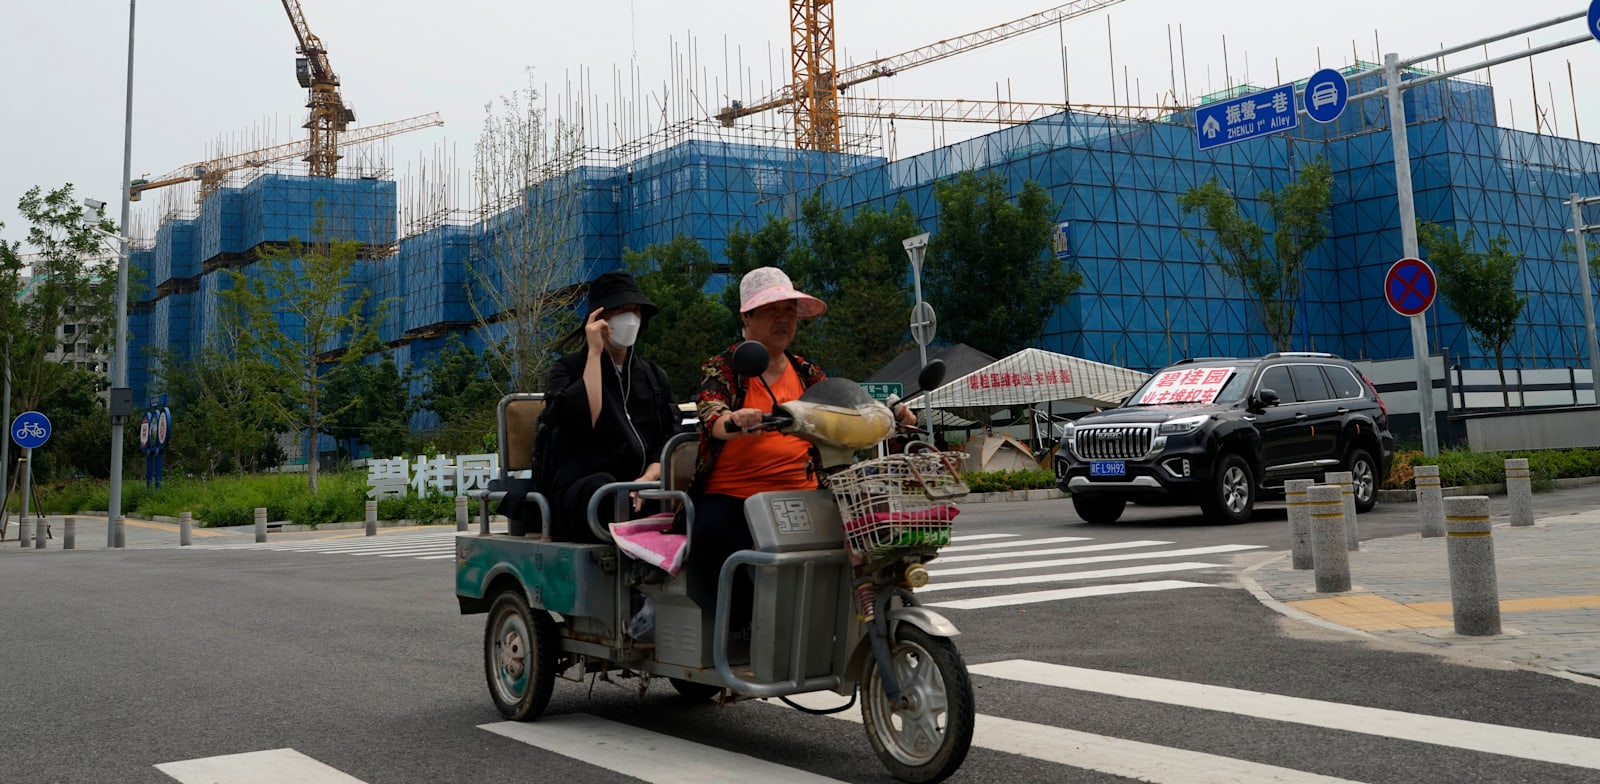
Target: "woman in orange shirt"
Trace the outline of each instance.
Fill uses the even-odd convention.
[[[826,378],[819,366],[789,352],[800,320],[819,317],[828,311],[824,301],[796,290],[788,276],[776,267],[762,267],[746,273],[740,284],[743,339],[761,342],[771,356],[762,383],[732,372],[733,345],[703,365],[704,376],[696,400],[702,427],[695,479],[690,491],[695,501],[695,526],[688,559],[713,594],[722,563],[734,552],[754,547],[744,512],[744,501],[757,492],[814,489],[819,483],[810,445],[800,438],[769,431],[751,431],[776,405],[798,399],[808,387]],[[733,597],[729,613],[737,626],[749,622],[750,596],[746,578]],[[916,421],[902,405],[896,413],[907,425]]]

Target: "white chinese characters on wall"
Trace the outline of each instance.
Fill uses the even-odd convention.
[[[472,454],[453,457],[417,455],[414,464],[399,456],[385,459],[374,459],[368,463],[368,498],[402,498],[411,493],[421,496],[431,495],[456,496],[475,490],[486,490],[491,479],[499,474],[499,459],[497,454]]]

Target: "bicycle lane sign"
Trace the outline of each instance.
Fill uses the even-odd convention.
[[[18,446],[27,449],[37,448],[47,442],[51,433],[51,422],[44,414],[34,411],[28,411],[17,416],[11,425],[11,437]]]

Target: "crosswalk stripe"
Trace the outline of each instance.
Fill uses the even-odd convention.
[[[435,555],[418,557],[417,560],[429,560],[452,559],[456,557],[454,553],[451,553],[443,555]]]
[[[973,743],[976,747],[1157,784],[1236,784],[1240,782],[1271,782],[1275,784],[1354,784],[1348,780],[1238,759],[1139,742],[983,714],[976,715]],[[829,692],[791,696],[795,702],[810,708],[828,708],[837,704],[839,697]],[[837,719],[858,723],[862,722],[858,710],[829,715]]]
[[[793,782],[797,784],[823,784],[837,780],[741,754],[583,714],[544,716],[537,723],[503,722],[483,725],[479,728],[532,746],[654,784],[745,784],[752,781]]]
[[[951,582],[934,582],[916,590],[919,594],[932,592],[976,588],[983,588],[1122,577],[1177,571],[1217,568],[1222,568],[1222,564],[1199,562],[1184,562],[1172,564],[1156,564],[1108,569],[1040,575],[1030,575]]]
[[[1213,546],[1160,551],[1023,562],[1017,562],[986,566],[959,567],[951,569],[938,568],[929,571],[934,578],[958,575],[991,572],[999,570],[1021,570],[1050,568],[1098,563],[1158,558],[1217,554],[1257,549],[1264,547],[1257,545],[1219,545]]]
[[[1063,536],[1037,539],[1014,539],[1006,541],[971,545],[954,545],[941,548],[940,553],[964,552],[1010,548],[1025,546],[1038,546],[1049,544],[1084,541],[1088,541],[1091,537]]]
[[[1209,584],[1177,580],[1136,582],[1030,592],[929,603],[927,606],[956,609],[984,609],[996,607],[1132,593],[1160,591],[1196,587],[1215,587]]]
[[[154,765],[161,772],[183,784],[277,784],[290,781],[300,784],[365,784],[359,780],[292,749],[278,749],[204,758]]]
[[[968,534],[954,535],[950,538],[952,542],[965,542],[985,540],[1018,538],[1021,535],[1009,533],[990,533],[986,534]]]
[[[968,562],[1049,555],[1106,551],[1110,550],[1169,545],[1174,542],[1154,540],[1134,540],[1125,542],[1116,542],[1051,549],[1002,552],[988,552],[947,557],[943,554],[953,548],[944,548],[940,551],[939,564]]]
[[[1020,660],[1007,660],[968,667],[971,673],[1026,683],[1077,690],[1285,722],[1592,769],[1600,769],[1600,739],[1375,708],[1145,676]]]

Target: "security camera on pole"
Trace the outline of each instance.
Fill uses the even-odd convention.
[[[914,296],[914,305],[910,321],[911,334],[919,346],[920,368],[928,365],[927,346],[934,336],[936,329],[936,315],[932,306],[923,300],[920,281],[922,266],[930,235],[926,232],[903,240],[903,246],[908,254],[913,272]],[[923,408],[922,427],[931,434],[931,404],[925,404]]]

